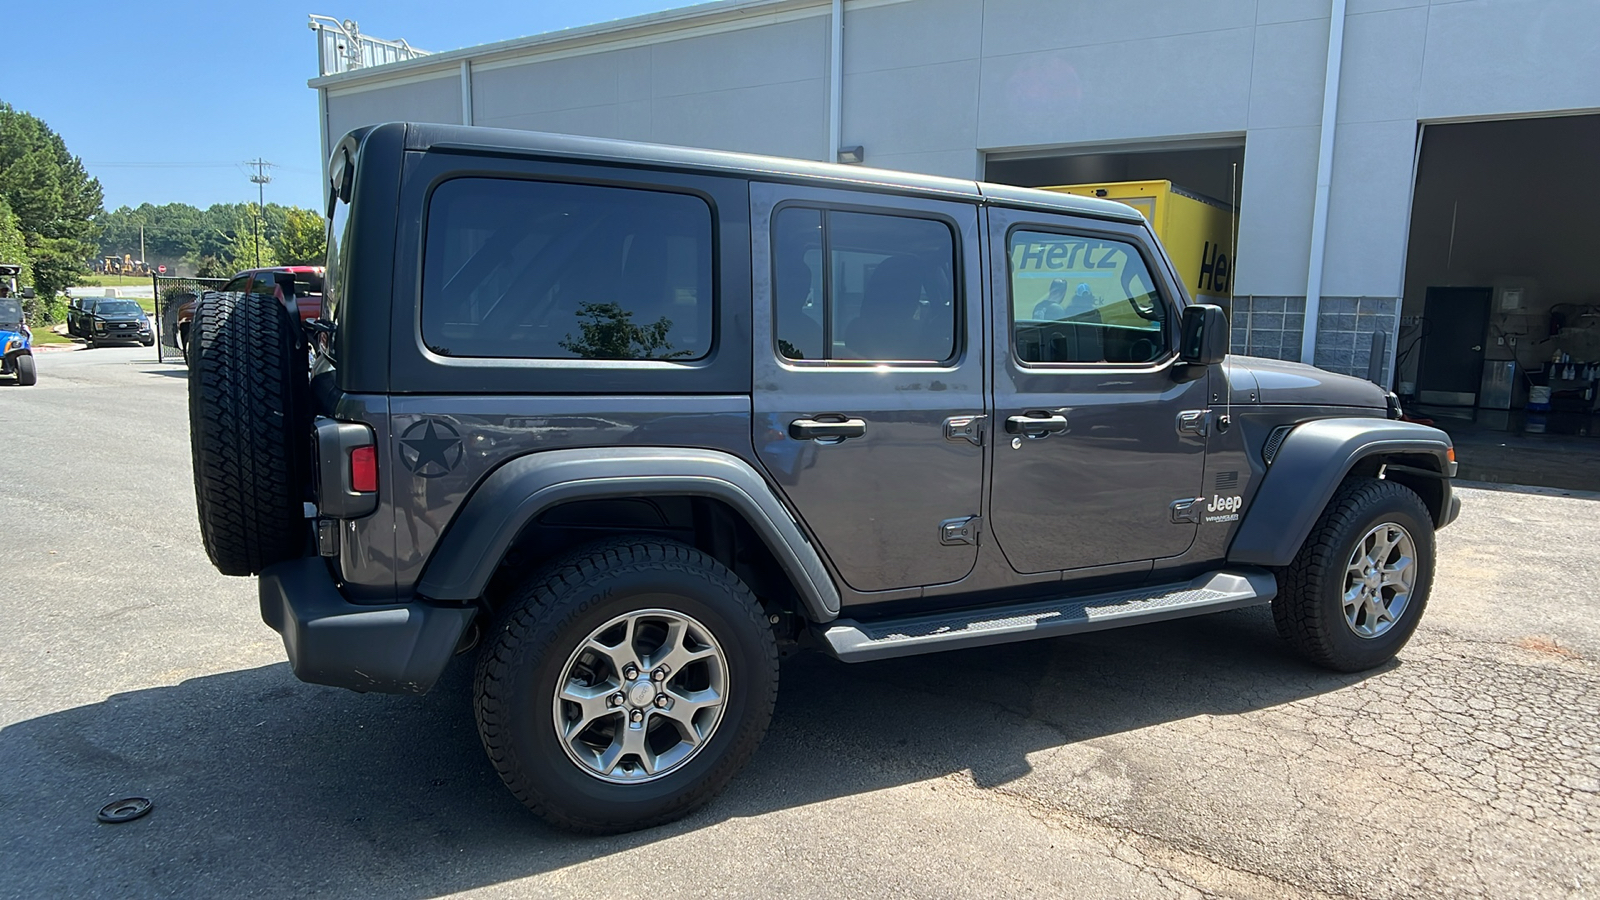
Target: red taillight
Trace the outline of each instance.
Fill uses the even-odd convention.
[[[350,479],[351,489],[356,492],[374,492],[378,490],[378,480],[376,450],[374,446],[354,447],[350,452]]]

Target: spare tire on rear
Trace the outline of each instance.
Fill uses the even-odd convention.
[[[224,575],[255,575],[268,565],[301,556],[307,541],[303,502],[307,499],[310,418],[305,344],[297,326],[279,302],[248,294],[216,293],[197,304],[188,345],[190,434],[198,514],[204,545],[213,564]]]

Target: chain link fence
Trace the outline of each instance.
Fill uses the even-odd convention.
[[[152,275],[155,310],[156,347],[159,362],[186,361],[186,349],[195,305],[206,292],[219,291],[227,279],[215,278],[194,278]]]

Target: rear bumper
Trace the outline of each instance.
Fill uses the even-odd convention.
[[[308,557],[269,566],[259,577],[260,608],[264,621],[282,636],[293,672],[303,681],[367,692],[422,694],[429,690],[447,665],[477,610],[471,607],[434,606],[420,601],[381,605],[352,605],[342,596],[321,557]]]

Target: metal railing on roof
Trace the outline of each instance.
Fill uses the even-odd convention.
[[[429,52],[412,47],[404,40],[386,40],[363,35],[355,21],[348,19],[341,21],[331,17],[311,14],[309,26],[317,35],[319,74],[325,76],[428,56]]]

